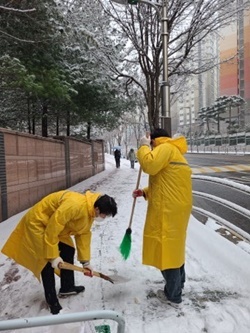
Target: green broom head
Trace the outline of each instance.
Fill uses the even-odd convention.
[[[99,333],[111,333],[110,328],[110,326],[108,325],[98,325],[100,326],[95,326],[95,331]]]
[[[128,228],[120,245],[120,251],[122,255],[125,260],[129,257],[131,249],[131,235],[132,231],[131,228]]]

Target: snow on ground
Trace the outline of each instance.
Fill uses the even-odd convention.
[[[124,277],[126,281],[114,285],[98,277],[89,278],[76,271],[75,276],[77,284],[84,284],[86,288],[85,293],[59,300],[63,308],[60,314],[90,310],[113,310],[122,314],[126,322],[125,333],[199,333],[203,332],[212,333],[250,333],[250,254],[221,236],[213,228],[203,225],[191,216],[188,230],[186,260],[186,267],[187,279],[184,291],[183,302],[180,309],[175,309],[153,297],[153,293],[164,286],[163,278],[158,270],[152,267],[141,265],[141,258],[142,236],[147,204],[142,198],[138,198],[136,203],[132,227],[132,242],[131,255],[126,261],[122,259],[119,248],[129,222],[133,200],[131,194],[136,184],[139,166],[137,162],[132,170],[128,160],[121,159],[121,169],[116,169],[113,156],[106,155],[106,170],[99,174],[72,187],[72,190],[83,192],[87,189],[103,192],[115,197],[118,204],[118,214],[103,223],[94,222],[92,241],[92,264],[96,270],[108,275]],[[32,273],[0,254],[0,289],[1,293],[0,312],[0,320],[49,315],[44,298],[42,285],[33,277]],[[87,331],[87,324],[74,323],[57,326],[12,330],[12,332],[26,332],[33,333],[42,332],[63,333],[69,331],[82,333]],[[0,224],[0,248],[4,244],[8,236],[25,212],[21,212]],[[117,326],[115,322],[102,320],[94,323],[110,325],[112,333],[116,331]],[[147,175],[142,174],[140,185],[144,187],[147,183]],[[60,281],[57,277],[57,289]]]

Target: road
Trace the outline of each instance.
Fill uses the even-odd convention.
[[[241,156],[231,155],[207,154],[187,154],[186,156],[189,163],[192,168],[194,177],[193,180],[193,199],[194,207],[198,207],[202,209],[204,213],[193,212],[194,216],[203,223],[207,222],[209,214],[207,216],[205,212],[214,214],[234,225],[250,235],[250,218],[248,213],[250,198],[250,193],[245,192],[238,188],[238,189],[231,186],[227,186],[223,183],[215,182],[216,178],[223,179],[227,179],[238,183],[239,184],[250,186],[250,155]],[[209,180],[201,179],[195,179],[195,175],[209,176]]]
[[[246,185],[250,185],[250,155],[240,156],[242,155],[232,155],[210,154],[187,154],[186,157],[189,163],[193,170],[193,174],[208,174],[213,176],[231,179]]]

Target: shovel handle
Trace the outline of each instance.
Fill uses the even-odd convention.
[[[83,267],[78,267],[80,266],[74,265],[66,262],[62,262],[60,263],[59,264],[59,268],[62,269],[77,271],[81,272],[85,275],[88,275],[89,277],[89,270]],[[114,283],[112,279],[109,277],[99,272],[93,271],[93,276],[94,276],[105,279],[106,280],[112,283]]]
[[[81,272],[85,274],[89,272],[89,270],[83,267],[78,266],[65,262],[60,262],[59,264],[59,268],[61,269],[72,270]],[[97,272],[93,272],[94,277],[95,276],[99,276],[95,274],[99,274]]]

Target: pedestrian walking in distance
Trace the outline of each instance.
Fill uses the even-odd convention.
[[[134,166],[136,157],[135,152],[133,148],[131,148],[128,154],[128,159],[130,162],[131,168],[134,169]]]
[[[150,138],[143,137],[140,141],[140,147],[137,153],[138,160],[143,171],[149,175],[148,187],[141,189],[133,190],[133,197],[138,197],[143,196],[148,202],[146,219],[144,228],[143,243],[143,264],[153,266],[159,269],[164,277],[165,283],[164,289],[156,291],[156,296],[161,300],[175,306],[182,302],[182,291],[185,281],[185,249],[186,233],[192,207],[192,192],[191,169],[183,155],[187,152],[187,145],[186,140],[183,136],[172,139],[164,129],[156,129],[151,133]]]
[[[45,298],[52,314],[58,314],[62,308],[58,300],[55,285],[55,272],[60,273],[60,279],[61,287],[59,291],[59,296],[64,296],[74,295],[84,291],[84,286],[75,286],[74,276],[74,272],[70,270],[59,270],[58,265],[63,262],[74,263],[75,247],[71,236],[74,236],[77,252],[77,258],[84,268],[89,269],[89,275],[93,277],[93,269],[90,263],[91,253],[91,227],[94,220],[99,220],[103,221],[106,217],[115,216],[117,212],[117,204],[113,198],[105,194],[95,193],[88,191],[84,194],[66,190],[53,193],[45,197],[31,208],[22,218],[12,233],[2,249],[2,253],[13,259],[19,264],[30,270],[40,282],[41,277],[44,289]]]
[[[120,168],[120,163],[121,155],[121,151],[118,149],[117,148],[114,152],[114,155],[116,163],[116,168]]]

